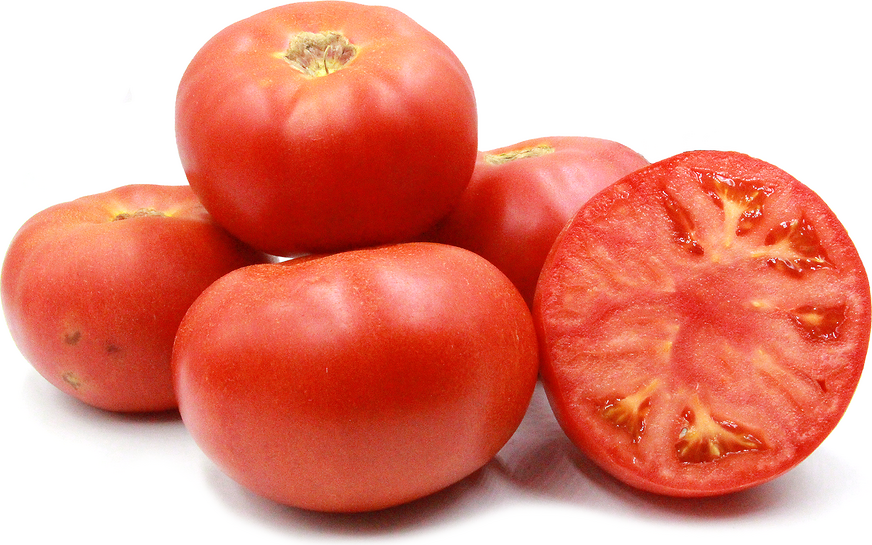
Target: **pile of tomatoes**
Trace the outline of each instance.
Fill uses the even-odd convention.
[[[864,365],[870,330],[870,284],[855,247],[831,210],[810,189],[769,163],[734,152],[692,151],[652,164],[616,141],[578,137],[540,138],[489,152],[478,152],[476,98],[463,64],[443,42],[397,10],[339,2],[286,4],[224,28],[201,48],[182,77],[176,101],[176,137],[188,186],[127,186],[52,207],[33,216],[15,235],[2,266],[2,304],[12,336],[25,358],[53,385],[86,403],[115,412],[178,410],[196,442],[219,467],[239,483],[272,500],[306,509],[347,512],[380,509],[432,494],[476,471],[496,455],[518,428],[540,378],[560,426],[583,453],[617,478],[635,487],[668,495],[705,496],[740,490],[774,478],[797,464],[822,442],[846,410]]]

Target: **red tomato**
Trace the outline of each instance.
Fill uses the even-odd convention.
[[[612,141],[585,137],[553,137],[522,142],[513,146],[480,153],[471,181],[458,206],[437,228],[432,238],[437,241],[459,246],[475,252],[492,262],[513,281],[530,305],[541,268],[550,249],[559,232],[585,202],[603,188],[627,174],[649,164],[642,156],[623,145]]]
[[[427,495],[462,479],[488,462],[516,430],[530,401],[538,374],[537,342],[530,312],[511,282],[487,261],[466,250],[446,245],[410,243],[240,269],[216,282],[194,303],[181,325],[174,350],[174,375],[183,420],[201,449],[228,475],[254,492],[282,503],[313,510],[348,512],[380,509]]]
[[[51,207],[30,218],[13,237],[2,267],[2,306],[12,337],[26,359],[50,382],[63,391],[91,405],[108,410],[131,412],[168,410],[176,406],[169,366],[175,332],[190,303],[213,281],[235,268],[267,260],[266,256],[243,246],[213,221],[187,186],[132,185]]]
[[[632,173],[590,200],[562,233],[546,263],[537,289],[534,312],[542,346],[542,381],[558,420],[572,441],[597,464],[628,484],[654,492],[679,496],[707,496],[743,489],[771,479],[799,463],[823,441],[845,412],[862,372],[870,335],[870,285],[858,253],[836,216],[815,193],[775,166],[737,153],[699,151],[678,155]]]
[[[229,26],[206,43],[189,65],[181,81],[176,101],[176,131],[180,156],[191,186],[214,217],[238,238],[274,255],[327,251],[407,240],[422,234],[453,208],[470,179],[477,151],[477,114],[472,85],[461,63],[445,44],[398,10],[339,2],[295,3],[269,10]]]

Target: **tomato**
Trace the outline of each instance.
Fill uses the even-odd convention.
[[[346,512],[374,510],[410,501],[446,487],[482,467],[505,444],[520,423],[533,394],[538,372],[537,341],[530,311],[510,281],[483,258],[457,247],[425,243],[407,243],[243,268],[220,279],[198,298],[182,322],[174,349],[174,375],[182,418],[199,447],[227,474],[248,489],[278,502],[312,510]]]
[[[765,162],[734,152],[697,151],[681,154],[632,173],[589,200],[560,235],[544,267],[535,298],[534,313],[542,347],[542,380],[556,417],[571,440],[593,461],[625,483],[645,490],[674,496],[708,496],[744,489],[774,478],[798,464],[824,440],[845,412],[862,372],[870,335],[870,286],[858,253],[840,222],[819,196],[785,172]]]
[[[472,178],[457,207],[434,231],[431,239],[471,250],[491,261],[513,281],[531,306],[540,269],[558,233],[584,203],[596,193],[621,177],[649,163],[642,156],[623,145],[609,140],[585,137],[553,137],[533,140],[479,154]]]
[[[25,358],[53,385],[86,403],[106,410],[130,412],[169,410],[176,407],[170,368],[171,351],[176,330],[189,305],[211,282],[235,268],[270,259],[238,242],[210,218],[188,186],[131,185],[50,207],[27,220],[12,240],[2,267],[2,306],[13,339]]]
[[[472,174],[477,152],[477,110],[472,86],[464,66],[446,45],[407,16],[393,9],[340,2],[296,3],[271,9],[230,25],[207,42],[190,63],[180,82],[176,104],[176,135],[181,161],[192,188],[215,218],[239,239],[276,256],[329,251],[409,240],[429,229],[454,207]]]

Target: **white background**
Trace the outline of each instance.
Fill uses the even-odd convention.
[[[751,491],[710,500],[671,500],[633,491],[613,481],[576,454],[554,422],[540,390],[516,436],[492,463],[470,478],[427,499],[380,513],[338,516],[303,512],[258,499],[222,475],[199,451],[177,416],[122,416],[94,410],[54,390],[20,355],[4,330],[0,336],[0,412],[3,422],[0,456],[0,541],[7,543],[53,543],[82,538],[93,544],[140,543],[285,543],[377,540],[408,543],[441,543],[453,539],[550,539],[561,544],[609,541],[737,543],[794,542],[844,538],[856,526],[867,538],[872,488],[870,421],[872,417],[872,385],[866,376],[840,426],[811,457],[787,475]],[[864,2],[744,2],[476,2],[395,0],[392,4],[443,39],[464,62],[475,86],[480,114],[480,148],[486,150],[537,137],[556,135],[594,136],[620,141],[654,161],[691,149],[739,150],[776,164],[817,191],[842,220],[869,266],[872,262],[872,238],[868,206],[870,194],[872,22]],[[173,113],[175,90],[186,64],[203,43],[222,27],[278,3],[259,1],[83,2],[17,2],[3,9],[0,37],[3,64],[0,91],[0,164],[3,188],[0,240],[3,249],[26,218],[53,204],[132,183],[185,184],[174,143]]]

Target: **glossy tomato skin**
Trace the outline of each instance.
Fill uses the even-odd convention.
[[[27,360],[54,386],[86,403],[102,409],[125,412],[165,411],[177,407],[169,368],[174,335],[187,308],[208,284],[235,268],[271,260],[234,239],[210,218],[188,186],[131,185],[50,207],[29,219],[18,231],[8,249],[2,268],[2,307],[13,339]]]
[[[477,112],[472,85],[461,62],[444,43],[397,10],[340,2],[312,2],[277,7],[231,25],[212,38],[193,58],[180,83],[176,104],[176,133],[180,156],[191,186],[214,217],[237,237],[276,256],[329,251],[408,240],[427,230],[453,208],[470,179],[477,152]],[[282,55],[289,47],[289,41],[302,33],[338,32],[357,48],[356,56],[342,67],[314,78],[292,67]]]
[[[174,374],[183,420],[201,449],[229,476],[258,494],[292,506],[318,511],[349,512],[375,510],[410,501],[449,486],[480,468],[492,458],[518,427],[532,396],[538,372],[537,344],[529,310],[513,286],[496,268],[471,252],[446,245],[408,243],[241,269],[222,278],[203,293],[183,320],[174,350]]]
[[[559,232],[585,202],[602,189],[627,174],[649,164],[644,157],[622,144],[609,140],[587,137],[563,136],[530,140],[479,154],[471,181],[454,211],[438,225],[431,238],[436,241],[459,246],[475,252],[492,262],[512,280],[530,305],[541,268],[550,249]]]
[[[868,276],[853,243],[832,211],[814,192],[783,171],[763,161],[733,152],[698,151],[681,154],[636,171],[592,198],[562,232],[546,262],[535,297],[534,314],[542,348],[541,378],[557,419],[571,440],[592,460],[620,480],[643,490],[674,496],[711,496],[749,488],[777,477],[803,460],[826,438],[846,410],[864,367],[870,332],[870,296]]]

